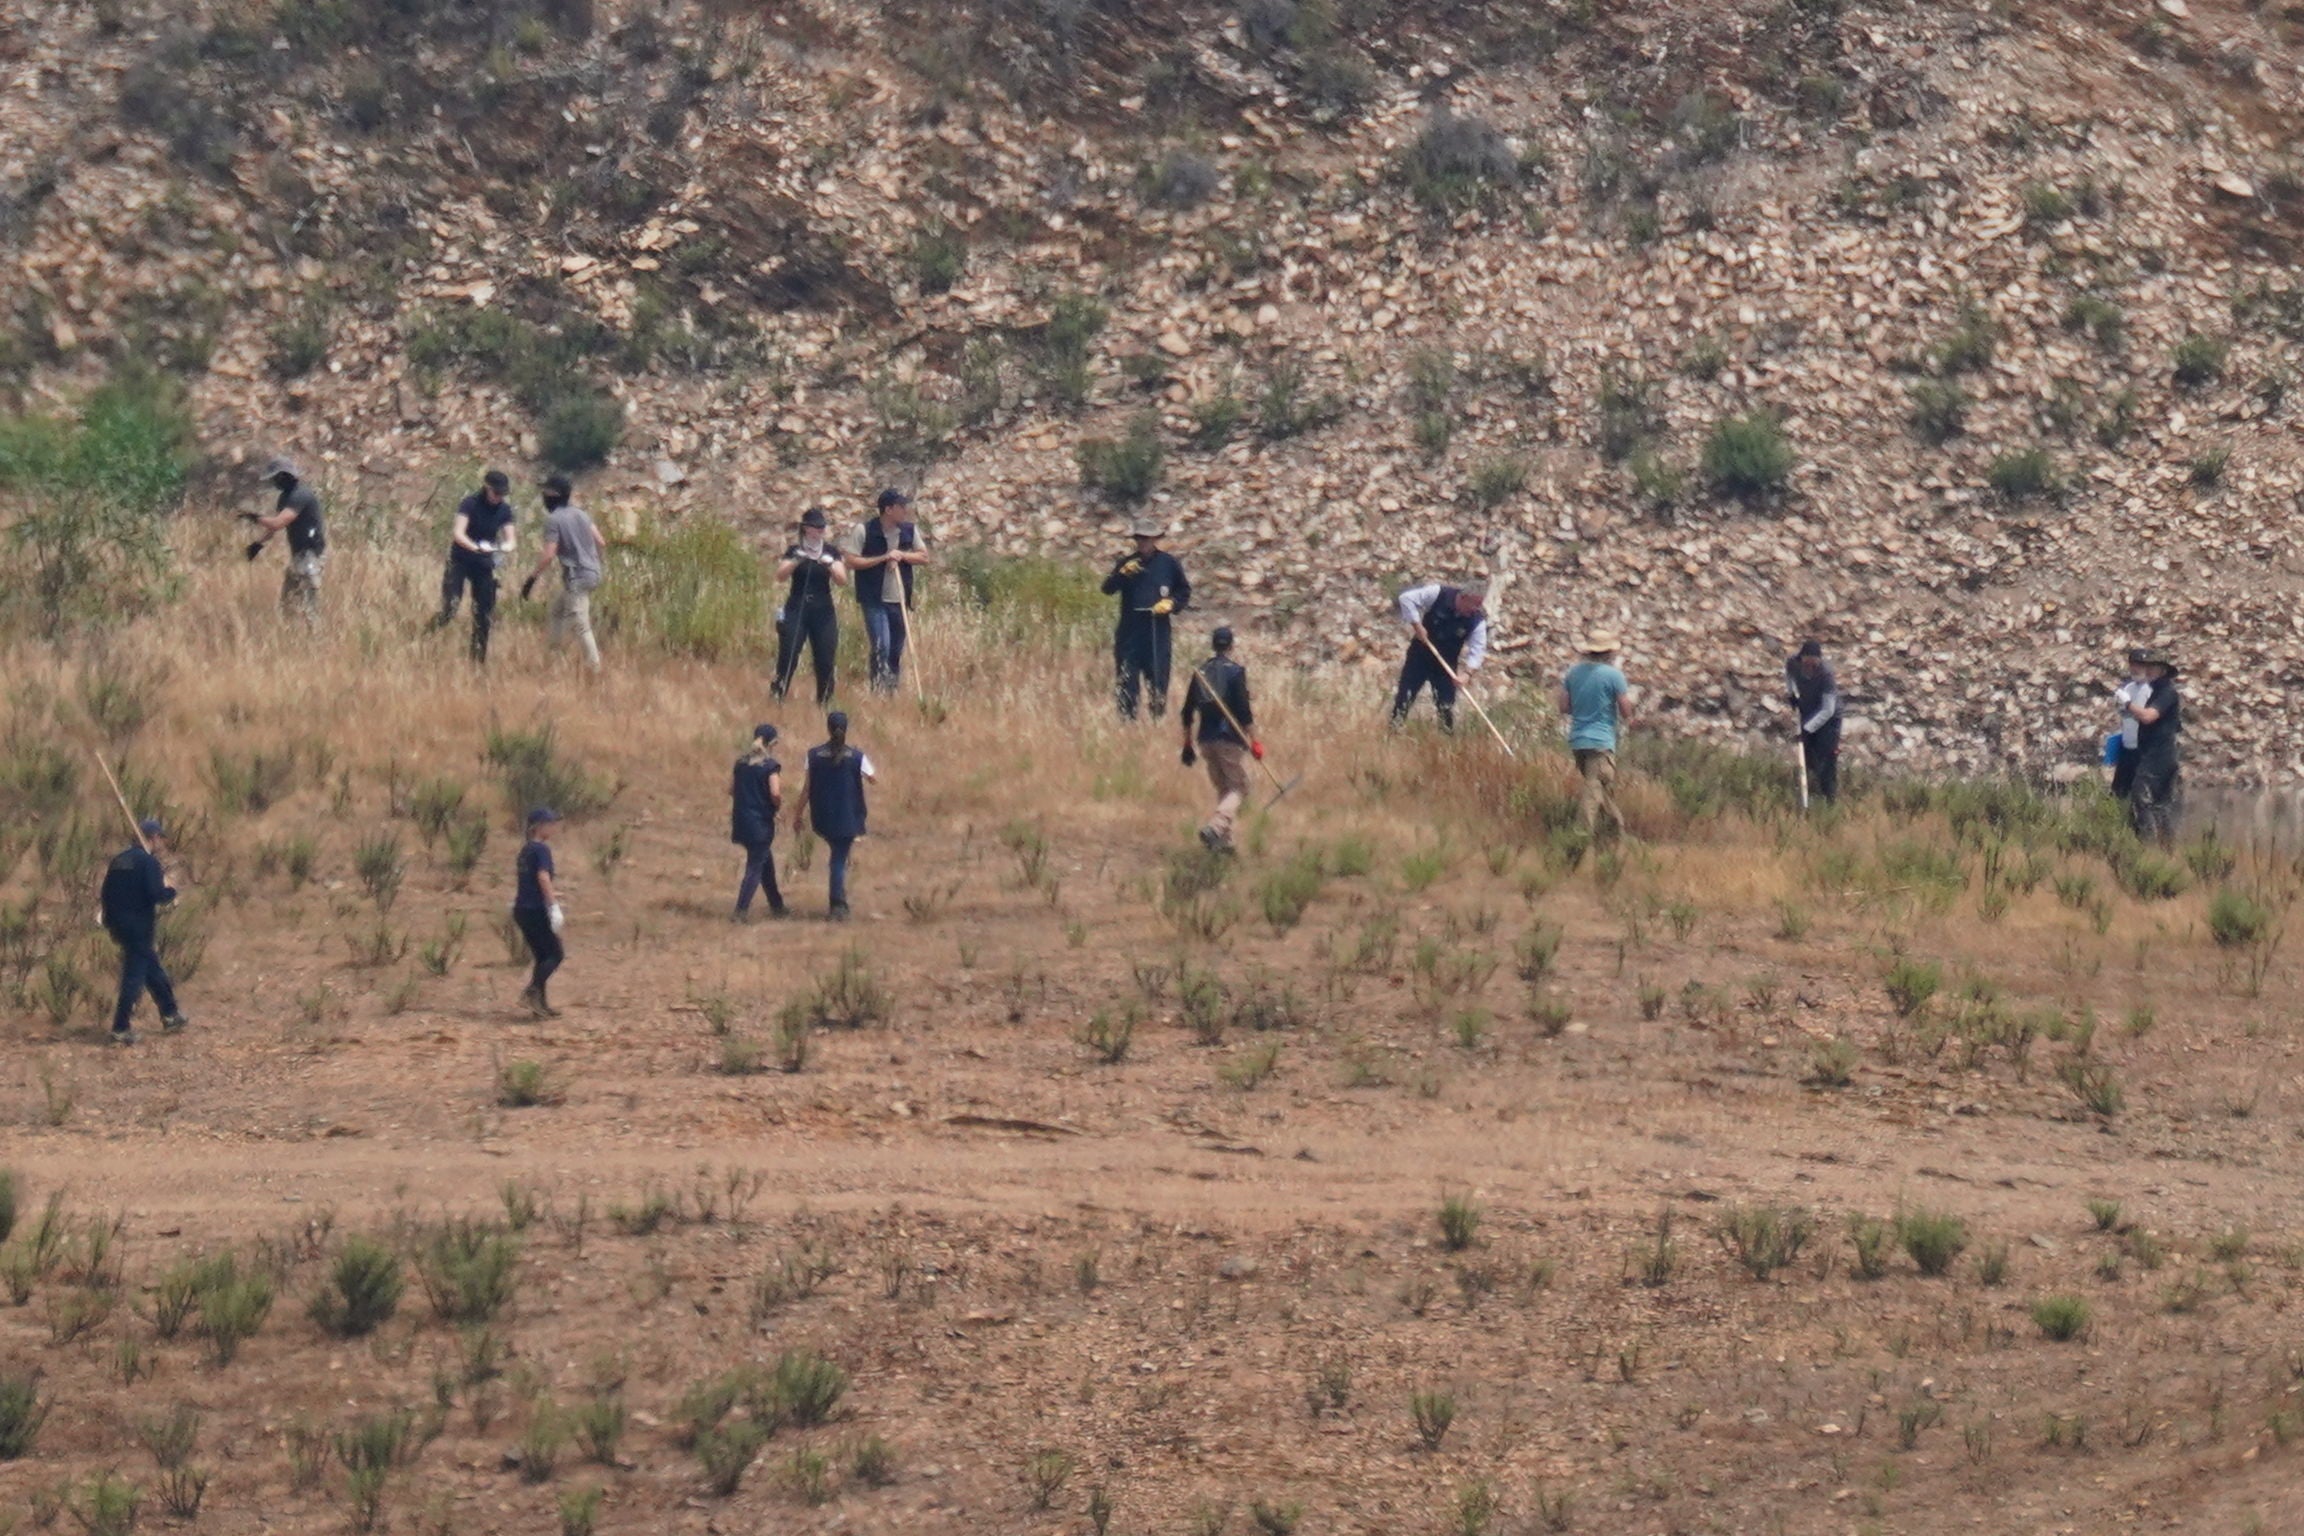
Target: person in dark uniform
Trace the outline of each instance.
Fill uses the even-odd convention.
[[[1263,745],[1252,737],[1253,715],[1245,669],[1232,655],[1235,637],[1230,627],[1218,627],[1210,637],[1215,655],[1196,669],[1186,687],[1180,715],[1183,737],[1181,761],[1189,769],[1200,758],[1219,797],[1213,815],[1198,833],[1202,843],[1210,849],[1231,852],[1237,814],[1250,789],[1249,759],[1262,760]]]
[[[1837,799],[1837,765],[1842,725],[1841,698],[1833,672],[1824,658],[1820,642],[1809,638],[1786,663],[1786,692],[1795,712],[1804,769],[1811,794],[1827,801]]]
[[[829,915],[833,921],[847,921],[850,911],[847,899],[846,876],[854,842],[866,835],[867,813],[865,786],[877,778],[870,757],[847,742],[848,716],[836,710],[826,717],[828,740],[806,754],[803,785],[791,819],[795,832],[807,824],[829,847]]]
[[[1484,588],[1473,584],[1457,587],[1432,582],[1400,593],[1396,612],[1410,639],[1393,702],[1390,719],[1395,728],[1404,724],[1418,694],[1429,684],[1442,731],[1453,732],[1455,703],[1461,682],[1483,664],[1489,643]]]
[[[772,723],[756,725],[751,743],[734,765],[731,793],[732,803],[731,842],[745,849],[745,862],[731,921],[746,922],[754,895],[764,886],[771,916],[785,917],[787,909],[777,883],[773,857],[773,839],[782,802],[781,764],[770,752],[780,732]]]
[[[2134,771],[2127,785],[2131,820],[2138,835],[2166,844],[2174,834],[2173,802],[2179,776],[2182,703],[2177,689],[2174,660],[2165,650],[2145,650],[2141,659],[2148,690],[2146,698],[2128,703],[2127,710],[2138,726]]]
[[[325,562],[327,540],[320,499],[311,486],[303,482],[297,467],[287,458],[273,458],[267,465],[261,478],[275,487],[279,497],[272,515],[249,512],[241,515],[260,529],[260,536],[244,548],[245,558],[252,563],[262,555],[272,535],[286,529],[289,553],[280,596],[281,609],[298,613],[308,624],[317,625],[319,593]]]
[[[159,909],[173,902],[177,893],[167,883],[157,851],[164,846],[164,828],[157,819],[145,819],[139,825],[139,842],[118,854],[109,864],[100,891],[101,923],[121,950],[121,974],[110,1039],[119,1045],[135,1045],[139,1039],[132,1025],[133,1012],[146,989],[161,1012],[164,1032],[174,1033],[187,1023],[177,1004],[170,979],[163,968],[156,947]]]
[[[838,623],[833,601],[833,588],[849,584],[848,570],[839,549],[825,537],[828,520],[823,509],[812,507],[800,519],[798,540],[786,550],[776,572],[776,579],[790,582],[786,599],[778,614],[778,659],[772,697],[785,698],[805,642],[816,678],[816,702],[821,706],[833,696]]]
[[[535,1018],[556,1018],[560,1013],[548,1003],[547,983],[565,959],[562,939],[563,913],[557,900],[554,859],[549,845],[553,828],[562,818],[550,807],[537,807],[527,814],[527,838],[516,859],[516,891],[512,910],[513,920],[530,948],[534,962],[530,981],[520,998]]]
[[[1135,550],[1119,559],[1101,586],[1103,594],[1120,598],[1115,638],[1116,702],[1122,719],[1135,719],[1148,686],[1150,714],[1156,720],[1166,712],[1171,664],[1170,616],[1189,607],[1191,587],[1180,561],[1157,545],[1167,530],[1157,519],[1137,519],[1130,528]]]
[[[470,654],[475,663],[485,664],[499,592],[497,569],[516,541],[515,510],[509,500],[509,477],[501,471],[487,471],[480,489],[464,498],[456,510],[442,588],[442,606],[428,626],[436,631],[452,622],[466,588],[470,590],[473,614]]]
[[[905,519],[911,500],[901,489],[889,488],[879,494],[876,516],[856,529],[856,547],[846,558],[869,643],[871,688],[876,692],[894,692],[900,682],[914,594],[914,568],[928,561],[927,545],[916,524]],[[887,569],[896,566],[900,585],[890,586]]]

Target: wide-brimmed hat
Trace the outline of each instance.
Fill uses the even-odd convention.
[[[1615,652],[1621,648],[1621,639],[1615,631],[1603,627],[1588,631],[1575,642],[1575,649],[1582,654],[1603,654]]]
[[[1163,537],[1167,531],[1166,524],[1160,519],[1148,516],[1132,519],[1129,528],[1129,535],[1133,538],[1148,538],[1155,539]]]
[[[2174,669],[2176,662],[2173,653],[2164,647],[2147,648],[2136,654],[2135,658],[2141,665],[2156,666]]]

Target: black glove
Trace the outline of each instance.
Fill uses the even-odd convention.
[[[265,548],[265,541],[259,540],[249,544],[245,547],[244,554],[248,561],[253,562],[261,556]]]
[[[519,595],[523,601],[531,600],[536,582],[538,578],[535,574],[531,574],[520,584]]]
[[[254,510],[243,510],[236,515],[241,520],[252,522],[262,521],[263,514]]]
[[[1198,760],[1196,751],[1192,743],[1188,742],[1182,748],[1180,757],[1181,765],[1187,768],[1195,766]]]

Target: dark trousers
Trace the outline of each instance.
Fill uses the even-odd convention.
[[[453,620],[461,604],[467,580],[465,569],[457,553],[452,550],[445,562],[441,587],[441,606],[433,622],[434,629],[444,627]]]
[[[1452,732],[1454,727],[1454,708],[1458,693],[1457,685],[1448,667],[1444,666],[1420,640],[1408,651],[1397,685],[1391,713],[1392,724],[1396,727],[1404,723],[1418,694],[1429,684],[1432,691],[1437,716],[1443,731]]]
[[[1115,698],[1121,718],[1135,720],[1148,691],[1148,710],[1153,719],[1163,718],[1167,706],[1171,667],[1171,626],[1166,616],[1130,613],[1123,615],[1115,635]]]
[[[870,652],[871,686],[875,692],[894,692],[900,679],[904,654],[908,643],[908,614],[906,609],[889,603],[870,602],[861,605]],[[887,579],[897,579],[892,573]]]
[[[788,613],[779,627],[776,679],[771,692],[777,698],[784,697],[797,669],[803,644],[811,657],[816,683],[816,702],[821,706],[833,697],[838,624],[835,610],[827,603],[821,606],[804,604],[796,613]]]
[[[560,937],[552,931],[548,910],[516,907],[513,912],[515,922],[532,952],[534,964],[529,986],[539,998],[543,997],[547,982],[564,961],[564,948]]]
[[[744,844],[745,862],[734,910],[740,914],[749,911],[755,893],[764,888],[771,912],[781,913],[785,906],[777,881],[773,859],[774,846],[772,841]]]
[[[443,579],[441,611],[434,621],[435,629],[451,622],[466,586],[470,588],[473,610],[473,627],[470,646],[471,657],[478,664],[486,661],[499,590],[497,573],[491,557],[486,555],[470,556],[459,550],[450,556]]]
[[[2129,800],[2139,760],[2139,754],[2135,749],[2126,747],[2124,743],[2115,763],[2111,786],[2111,792],[2115,798],[2125,801]]]
[[[132,941],[115,937],[122,950],[120,983],[112,1025],[114,1033],[129,1030],[133,1013],[143,994],[149,990],[164,1020],[174,1016],[178,1010],[171,983],[150,940]]]
[[[1837,762],[1840,742],[1838,730],[1827,729],[1814,733],[1803,733],[1800,739],[1805,770],[1811,796],[1829,801],[1837,798]]]
[[[2128,800],[2132,824],[2138,836],[2166,843],[2172,839],[2174,832],[2173,802],[2177,787],[2178,764],[2170,758],[2156,761],[2139,761],[2128,787]]]
[[[837,912],[845,911],[848,905],[846,887],[847,872],[854,842],[852,838],[825,838],[829,851],[829,898],[831,908]]]

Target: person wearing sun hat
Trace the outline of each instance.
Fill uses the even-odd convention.
[[[1625,819],[1613,796],[1619,733],[1632,722],[1628,680],[1615,663],[1622,642],[1612,629],[1598,628],[1588,631],[1574,643],[1580,658],[1564,675],[1560,698],[1561,715],[1569,724],[1569,742],[1582,783],[1579,814],[1587,834],[1596,833],[1599,816],[1606,814],[1619,837],[1627,834]]]
[[[2182,702],[2177,688],[2175,658],[2165,649],[2149,648],[2136,655],[2148,691],[2143,699],[2132,699],[2125,706],[2127,715],[2137,723],[2137,738],[2133,753],[2135,766],[2126,789],[2132,823],[2139,836],[2165,843],[2172,839],[2174,828],[2173,802],[2180,769],[2179,739],[2182,729]]]
[[[1188,607],[1192,588],[1181,564],[1174,555],[1158,547],[1167,530],[1159,518],[1140,515],[1129,526],[1135,549],[1117,560],[1101,587],[1102,594],[1120,598],[1114,643],[1116,704],[1122,719],[1135,720],[1141,702],[1155,720],[1163,718],[1167,706],[1172,651],[1170,618]]]

